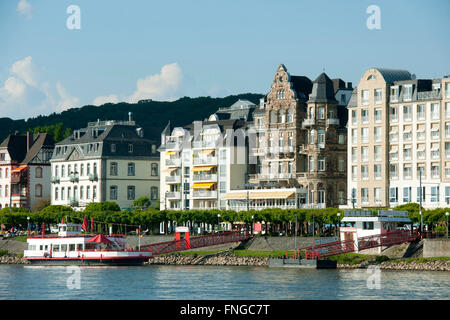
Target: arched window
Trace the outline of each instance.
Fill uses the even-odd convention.
[[[129,163],[128,164],[128,176],[134,176],[135,174],[135,163],[131,162]]]
[[[36,184],[35,187],[35,196],[38,197],[42,197],[42,185],[40,184]]]
[[[280,123],[284,123],[285,118],[284,115],[284,110],[280,110],[279,113],[278,118],[278,122]]]
[[[277,112],[275,110],[271,110],[273,111],[270,111],[270,123],[276,123],[277,121]]]
[[[293,122],[293,113],[292,109],[289,109],[287,113],[287,122],[289,123]]]
[[[36,176],[36,178],[42,178],[42,169],[41,167],[37,167],[35,172]]]
[[[152,163],[151,166],[151,176],[158,176],[158,164],[156,163]]]
[[[157,200],[158,198],[158,187],[151,187],[151,200]]]

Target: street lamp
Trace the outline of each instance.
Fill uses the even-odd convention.
[[[253,231],[254,221],[254,217],[252,214],[252,221],[251,232],[253,236]]]
[[[446,224],[446,236],[448,239],[448,228],[449,230],[448,225],[448,220],[449,212],[447,212],[445,213],[446,217],[446,221],[447,219]]]
[[[30,228],[29,224],[30,218],[31,217],[27,216],[27,232],[29,237],[30,235]]]
[[[218,220],[218,230],[219,232],[220,224],[220,214],[217,214]]]
[[[339,226],[338,230],[339,238],[340,236],[340,212],[337,213],[338,221],[338,226]]]

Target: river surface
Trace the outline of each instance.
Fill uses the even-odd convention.
[[[450,299],[450,272],[442,271],[393,271],[381,270],[379,274],[363,269],[326,270],[232,266],[175,266],[157,265],[130,267],[70,267],[14,265],[0,265],[0,299],[107,299],[131,299],[140,300],[144,299],[159,300],[165,299],[202,300],[220,300],[247,299],[251,300],[326,299],[365,299],[369,300],[380,299],[399,300],[408,299],[435,300]]]

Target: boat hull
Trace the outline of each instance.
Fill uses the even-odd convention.
[[[128,266],[141,265],[149,259],[147,258],[142,258],[120,258],[96,259],[66,258],[26,258],[27,261],[34,265],[44,265],[65,266],[69,265],[88,266]]]

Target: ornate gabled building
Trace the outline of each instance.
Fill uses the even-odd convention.
[[[55,144],[54,140],[46,133],[28,133],[25,135],[18,134],[10,135],[0,144],[0,208],[9,207],[22,207],[30,209],[39,201],[43,201],[50,200],[50,161]]]

